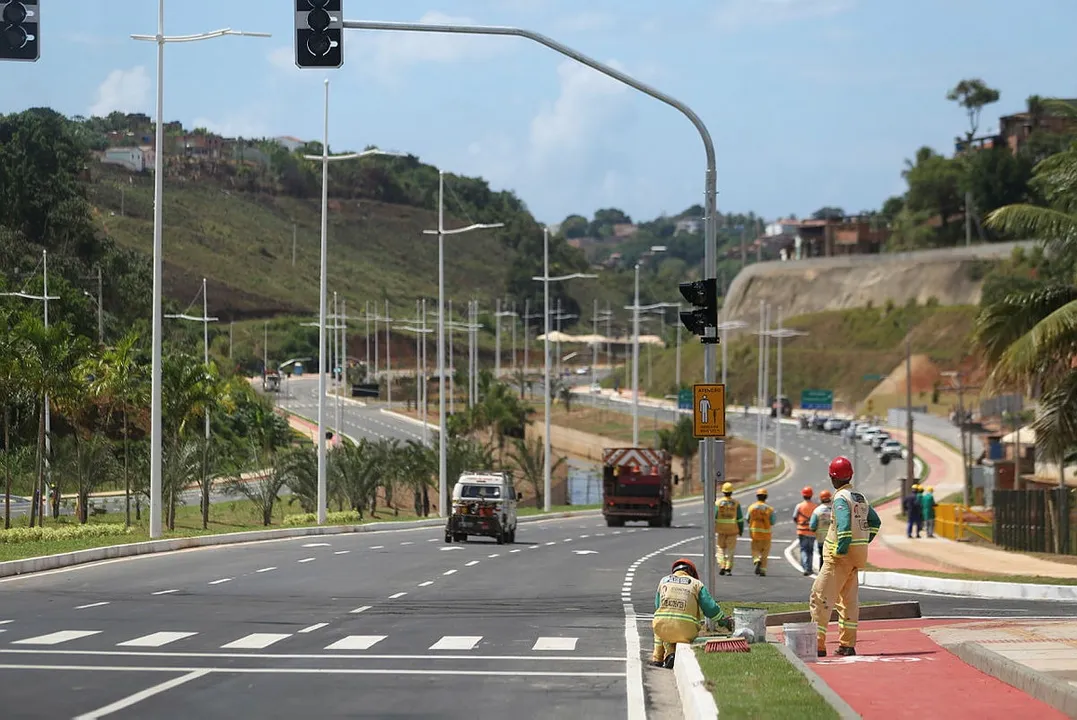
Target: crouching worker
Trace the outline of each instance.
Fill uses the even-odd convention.
[[[733,625],[731,618],[726,617],[705,586],[699,579],[696,567],[690,560],[681,558],[673,563],[671,573],[660,581],[655,598],[655,609],[652,625],[654,636],[654,647],[651,665],[669,668],[674,667],[674,654],[677,643],[691,643],[698,636],[704,617],[718,620],[718,626],[731,630]]]

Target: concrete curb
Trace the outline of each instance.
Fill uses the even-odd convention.
[[[263,542],[315,536],[409,530],[443,526],[445,521],[442,517],[409,521],[388,521],[359,525],[335,525],[289,528],[166,539],[107,546],[19,560],[0,562],[0,578],[32,573],[107,560],[203,547],[216,547],[239,544]],[[523,524],[598,514],[601,510],[563,511],[562,512],[518,517],[518,523]]]
[[[873,606],[861,606],[859,612],[859,620],[875,620],[913,619],[922,617],[920,603],[916,601],[906,601]],[[789,623],[813,622],[809,611],[794,611],[784,613],[768,614],[766,621],[767,627],[778,626]],[[837,611],[833,610],[830,622],[837,622]]]
[[[1077,689],[1063,681],[1032,669],[974,642],[964,642],[947,648],[965,662],[981,671],[998,679],[1057,709],[1069,717],[1077,717]]]
[[[934,593],[957,596],[1011,600],[1030,600],[1064,602],[1077,602],[1077,585],[1043,585],[1027,583],[1014,583],[991,581],[976,581],[934,577],[903,573],[870,571],[860,571],[860,582],[862,586],[869,587]]]
[[[719,717],[719,712],[713,695],[708,688],[693,648],[690,644],[680,643],[676,645],[674,668],[674,673],[683,711],[683,717],[687,720],[710,720]]]
[[[804,676],[810,685],[834,710],[842,720],[852,720],[862,718],[842,698],[785,645],[781,643],[772,643],[791,665]]]

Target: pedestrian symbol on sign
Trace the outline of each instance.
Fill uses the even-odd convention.
[[[725,437],[725,415],[726,405],[725,386],[721,384],[695,384],[693,388],[693,435],[697,438],[718,438]]]
[[[699,403],[699,410],[701,421],[702,423],[706,424],[710,423],[709,416],[711,404],[707,396],[704,394]]]

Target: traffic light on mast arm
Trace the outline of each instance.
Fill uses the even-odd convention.
[[[295,0],[295,61],[298,68],[340,68],[344,61],[344,36],[342,6],[342,0]]]
[[[35,62],[40,56],[39,29],[40,25],[39,4],[38,0],[30,0],[12,1],[0,0],[0,60],[24,61]]]
[[[681,311],[680,315],[681,321],[686,328],[695,335],[700,336],[702,344],[719,344],[719,339],[717,331],[718,319],[717,294],[717,278],[710,278],[698,281],[679,284],[680,294],[696,309]]]

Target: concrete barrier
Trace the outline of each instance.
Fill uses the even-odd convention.
[[[891,572],[861,571],[860,576],[861,586],[970,597],[1011,600],[1029,600],[1067,602],[1077,602],[1077,585],[1054,585],[989,581],[977,581],[935,577]]]
[[[694,651],[691,645],[681,643],[676,645],[674,672],[684,718],[688,720],[710,720],[718,717],[718,709],[713,696],[708,688]]]
[[[1035,670],[1028,666],[1004,656],[976,642],[964,642],[948,648],[962,660],[985,673],[998,679],[1057,709],[1068,717],[1077,717],[1077,689],[1063,680]]]
[[[880,605],[862,605],[859,610],[859,617],[860,621],[869,620],[879,620],[910,619],[922,617],[920,605],[916,600],[909,602],[899,602]],[[766,621],[767,627],[780,626],[786,623],[812,622],[810,612],[806,610],[772,614],[768,614]],[[831,617],[831,622],[837,622],[837,611],[833,610]]]

